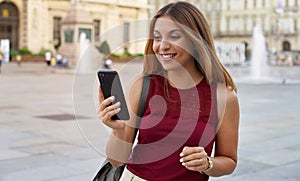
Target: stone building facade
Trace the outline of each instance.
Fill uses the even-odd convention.
[[[53,51],[62,43],[62,39],[66,35],[61,26],[72,6],[77,5],[86,10],[92,25],[92,30],[88,35],[89,41],[94,41],[97,36],[104,34],[114,28],[119,30],[116,34],[111,37],[115,38],[109,43],[114,47],[127,42],[134,41],[139,37],[145,37],[141,32],[147,34],[148,27],[146,24],[138,25],[130,22],[151,18],[158,9],[169,2],[174,2],[178,0],[69,0],[0,0],[0,39],[9,39],[11,43],[11,50],[17,50],[21,48],[26,48],[36,53],[43,49],[49,49]],[[269,51],[299,50],[300,44],[299,40],[300,20],[300,16],[299,12],[300,4],[299,0],[185,0],[192,3],[202,10],[206,16],[211,27],[212,32],[216,40],[220,41],[239,42],[244,42],[251,50],[253,30],[257,23],[261,24],[266,39],[266,43]],[[137,44],[127,47],[131,53],[143,53],[143,44]],[[79,37],[78,32],[75,36]]]
[[[300,26],[300,4],[299,0],[185,0],[195,5],[204,12],[210,24],[212,32],[216,40],[238,42],[244,42],[248,44],[250,49],[251,49],[253,30],[256,24],[259,23],[262,27],[266,40],[269,51],[281,51],[300,50],[299,34]],[[176,2],[172,0],[154,0],[153,2],[154,9],[150,11],[151,16],[162,6],[170,2]]]
[[[62,32],[61,26],[62,22],[67,15],[72,6],[80,6],[87,11],[89,17],[93,25],[91,30],[88,35],[90,40],[92,41],[96,39],[96,37],[107,31],[111,28],[118,25],[141,19],[145,19],[149,17],[149,11],[150,7],[147,0],[109,0],[57,0],[0,0],[0,39],[9,39],[11,43],[11,50],[17,50],[25,47],[34,53],[38,53],[42,49],[48,49],[53,51],[61,44]],[[138,29],[126,27],[128,28],[123,31],[124,36],[131,33],[132,34],[137,32],[127,32],[129,31],[142,31]],[[124,41],[131,41],[127,38],[123,38]]]

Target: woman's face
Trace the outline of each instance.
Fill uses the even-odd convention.
[[[193,51],[193,45],[191,41],[187,37],[179,26],[168,16],[162,16],[156,20],[154,27],[153,36],[153,50],[158,60],[166,71],[174,70],[178,70],[183,67],[188,71],[190,69],[195,67],[194,60],[193,56],[191,54]]]

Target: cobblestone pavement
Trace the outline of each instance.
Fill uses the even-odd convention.
[[[23,63],[19,68],[15,63],[3,64],[0,76],[0,181],[7,181],[75,181],[92,180],[104,157],[104,147],[108,133],[108,129],[102,126],[97,119],[96,113],[97,87],[97,80],[95,74],[79,75],[74,76],[73,70],[52,68],[40,63]],[[241,112],[238,167],[232,175],[219,178],[214,178],[210,180],[239,181],[300,181],[300,109],[300,67],[271,67],[272,78],[277,81],[254,81],[250,79],[242,79],[249,74],[248,67],[227,67],[237,81]],[[142,67],[141,63],[115,64],[113,68],[120,70],[123,82],[128,83],[130,78],[141,72]]]

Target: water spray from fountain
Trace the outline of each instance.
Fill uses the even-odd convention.
[[[250,77],[251,79],[259,81],[267,78],[269,70],[268,59],[267,52],[266,43],[262,28],[260,22],[261,21],[257,21],[253,31],[252,44],[251,62],[250,71]]]
[[[251,60],[249,68],[249,71],[247,75],[243,75],[241,74],[237,77],[237,81],[240,82],[254,84],[266,84],[274,83],[279,84],[296,83],[300,83],[298,82],[300,81],[287,78],[287,72],[278,71],[281,70],[273,66],[272,69],[268,63],[268,55],[265,37],[259,20],[257,20],[256,24],[253,30],[252,43]]]

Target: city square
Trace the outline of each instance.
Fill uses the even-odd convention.
[[[74,70],[62,69],[49,69],[45,63],[24,63],[20,67],[14,63],[3,64],[3,70],[0,76],[1,91],[0,114],[1,119],[0,140],[0,180],[6,181],[15,180],[48,181],[91,180],[100,166],[104,158],[103,150],[105,146],[105,139],[103,135],[107,136],[108,128],[104,133],[102,127],[96,127],[102,124],[97,118],[96,109],[83,112],[78,112],[74,115],[76,104],[74,97],[74,77],[79,76],[74,74]],[[299,168],[300,170],[300,137],[299,108],[300,98],[298,94],[300,90],[299,77],[299,67],[272,67],[272,71],[281,72],[281,76],[286,75],[286,82],[256,83],[246,82],[242,80],[238,81],[238,77],[245,76],[249,67],[235,66],[229,66],[228,69],[237,81],[241,113],[239,147],[239,160],[237,168],[232,175],[219,178],[211,178],[211,180],[245,181],[250,180],[277,181],[298,181],[300,177]],[[142,66],[142,62],[133,62],[127,64],[117,63],[113,64],[113,69],[119,70],[125,81],[140,73]],[[93,103],[93,96],[97,96],[95,90],[89,89],[90,96],[85,95],[87,91],[81,94]],[[89,74],[93,82],[97,81],[95,74]]]
[[[0,0],[0,46],[2,61],[0,72],[0,181],[22,180],[39,181],[73,181],[92,180],[104,161],[106,146],[111,130],[101,122],[97,114],[99,82],[96,71],[103,68],[118,70],[126,94],[134,79],[142,73],[145,42],[148,37],[148,22],[159,8],[172,1],[146,0],[111,1],[97,0]],[[299,35],[300,24],[299,13],[300,5],[297,0],[247,0],[243,1],[227,0],[186,0],[201,10],[208,21],[215,44],[216,55],[232,76],[237,86],[240,111],[238,162],[236,169],[231,175],[219,177],[210,177],[209,181],[300,181],[300,111],[300,49]]]

